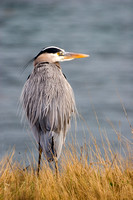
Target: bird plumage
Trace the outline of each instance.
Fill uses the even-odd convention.
[[[39,149],[38,168],[38,176],[39,174],[41,158],[42,150],[44,155],[48,161],[55,161],[55,167],[57,173],[58,171],[58,163],[57,161],[60,156],[63,144],[65,142],[66,134],[70,126],[70,122],[71,116],[76,113],[76,108],[73,91],[70,85],[62,72],[59,62],[72,60],[78,58],[84,58],[89,56],[89,55],[70,52],[66,52],[62,49],[58,47],[51,46],[41,50],[29,63],[34,62],[34,68],[31,74],[28,78],[23,88],[21,96],[21,100],[27,117],[37,142],[39,146],[38,151]]]
[[[48,161],[53,161],[54,157],[58,159],[61,153],[63,143],[64,143],[68,129],[69,129],[71,116],[76,113],[76,108],[73,91],[70,85],[64,76],[60,67],[59,63],[39,62],[41,63],[37,63],[33,71],[28,79],[25,84],[22,92],[21,99],[24,109],[37,142],[38,143],[40,142],[44,155]]]

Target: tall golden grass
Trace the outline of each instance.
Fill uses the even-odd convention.
[[[66,147],[62,156],[59,168],[59,173],[57,178],[54,170],[50,168],[48,164],[43,160],[42,167],[38,178],[34,165],[36,165],[36,161],[33,162],[27,170],[25,164],[21,164],[16,161],[13,161],[14,151],[8,155],[3,158],[0,163],[0,199],[11,200],[33,200],[31,199],[42,200],[44,199],[51,200],[61,199],[66,200],[70,199],[74,200],[79,199],[79,200],[86,199],[92,200],[97,199],[108,199],[116,200],[120,199],[126,200],[133,199],[133,166],[131,153],[130,144],[126,144],[128,150],[127,157],[119,155],[118,153],[114,153],[109,142],[106,137],[106,143],[108,143],[108,149],[104,148],[104,143],[103,146],[104,151],[102,154],[97,144],[95,139],[93,137],[93,146],[85,144],[79,151],[74,146],[76,145],[70,145]]]
[[[54,168],[50,167],[43,159],[40,172],[39,177],[37,175],[36,168],[37,164],[33,155],[33,158],[30,165],[27,169],[26,165],[18,162],[13,159],[15,151],[14,150],[9,154],[4,157],[0,162],[0,200],[57,200],[59,199],[68,200],[128,200],[133,199],[133,168],[132,147],[132,143],[125,138],[122,138],[121,134],[115,128],[111,122],[109,122],[117,136],[119,144],[119,153],[113,150],[113,149],[106,135],[104,138],[101,132],[99,122],[96,116],[101,136],[102,148],[98,145],[96,140],[91,133],[91,143],[84,142],[86,143],[81,147],[77,148],[78,145],[74,143],[70,145],[65,146],[60,161],[58,176],[55,172]],[[131,124],[129,124],[131,129],[131,134],[133,130]]]

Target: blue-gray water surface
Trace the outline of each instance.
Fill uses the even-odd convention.
[[[21,123],[21,118],[18,113],[18,103],[22,88],[28,76],[32,69],[32,64],[23,72],[23,66],[43,48],[51,45],[58,46],[68,51],[90,54],[90,58],[80,59],[62,63],[62,69],[71,85],[74,91],[78,111],[84,119],[78,119],[76,132],[78,143],[82,146],[85,140],[89,141],[91,131],[100,146],[101,143],[100,134],[106,133],[111,144],[117,149],[119,148],[117,137],[115,129],[122,135],[122,138],[126,137],[132,143],[131,129],[122,107],[122,103],[127,111],[128,118],[132,126],[133,123],[133,1],[127,0],[81,0],[77,0],[66,1],[62,0],[22,1],[2,0],[0,8],[0,157],[2,157],[7,151],[15,146],[17,155],[23,155],[34,148],[34,141],[31,131]],[[75,134],[74,126],[72,122],[72,128],[67,137],[66,143],[71,140],[71,133]],[[100,124],[100,131],[97,120],[97,116]],[[114,129],[110,123],[113,123]]]

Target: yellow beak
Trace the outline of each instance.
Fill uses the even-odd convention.
[[[64,56],[63,56],[65,60],[69,60],[78,58],[82,58],[89,57],[89,55],[85,54],[76,53],[70,52],[65,52]]]

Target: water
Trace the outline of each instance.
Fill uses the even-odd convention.
[[[90,54],[90,58],[76,60],[62,63],[63,72],[66,74],[68,80],[73,88],[75,95],[78,110],[85,120],[88,125],[86,126],[82,119],[78,120],[77,137],[79,144],[83,145],[85,136],[89,141],[89,133],[87,127],[88,126],[90,130],[96,138],[100,145],[100,137],[98,125],[95,114],[95,110],[99,120],[101,131],[106,132],[112,145],[118,149],[117,137],[108,121],[109,119],[118,131],[125,137],[132,142],[131,131],[121,105],[120,97],[125,107],[131,124],[133,123],[133,39],[133,1],[125,0],[112,0],[108,1],[102,0],[89,1],[85,0],[79,1],[74,0],[68,1],[50,0],[52,1],[13,1],[5,0],[1,1],[0,12],[0,157],[2,157],[7,151],[15,146],[18,157],[25,154],[25,152],[34,149],[32,134],[21,123],[17,111],[19,98],[22,88],[27,77],[32,69],[30,65],[24,73],[22,73],[22,67],[44,47],[53,45],[58,46],[68,51],[80,52]],[[66,143],[71,140],[71,134],[68,135]]]

